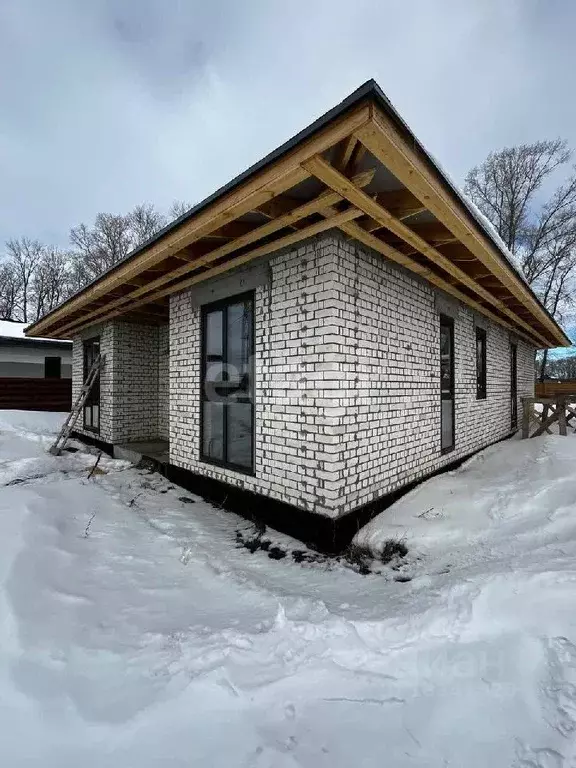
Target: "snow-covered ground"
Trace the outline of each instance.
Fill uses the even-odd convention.
[[[167,483],[163,478],[104,457],[99,465],[105,473],[86,479],[95,456],[82,451],[55,458],[44,453],[63,415],[0,411],[0,766],[150,768],[158,766],[272,768],[426,767],[555,768],[576,766],[576,438],[555,436],[503,443],[484,452],[458,470],[422,485],[376,519],[358,537],[378,549],[385,538],[404,538],[410,550],[402,562],[365,577],[338,561],[296,562],[290,552],[303,546],[279,534],[270,538],[289,555],[276,561],[261,549],[251,553],[236,542],[251,535],[251,525]]]

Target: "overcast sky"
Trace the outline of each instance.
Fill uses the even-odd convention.
[[[576,101],[573,97],[573,78],[576,71],[576,4],[570,0],[319,0],[11,0],[0,0],[0,241],[23,235],[66,246],[69,227],[93,219],[98,211],[124,212],[144,200],[166,209],[174,199],[199,201],[345,97],[365,80],[375,78],[419,138],[458,181],[493,148],[560,135],[576,147]]]

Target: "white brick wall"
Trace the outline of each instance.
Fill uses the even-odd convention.
[[[101,354],[106,355],[106,364],[101,374],[100,387],[100,429],[99,434],[83,429],[83,412],[79,417],[74,428],[77,432],[93,437],[98,437],[105,442],[113,442],[113,415],[112,410],[113,400],[114,346],[113,333],[115,325],[111,322],[93,326],[73,337],[72,393],[72,400],[74,404],[80,392],[83,381],[83,342],[88,339],[99,336]]]
[[[73,399],[77,396],[81,385],[83,373],[83,340],[100,335],[102,354],[106,355],[106,362],[101,378],[101,413],[99,438],[107,442],[118,443],[152,439],[161,436],[161,420],[166,425],[165,406],[159,406],[160,380],[166,373],[166,348],[167,328],[130,323],[114,320],[88,329],[74,339],[73,350]],[[94,436],[93,432],[83,430],[82,415],[76,424],[76,430]],[[163,356],[159,355],[161,337],[163,341]],[[160,374],[160,359],[165,367]]]
[[[438,292],[426,282],[332,232],[295,249],[276,254],[269,260],[270,279],[255,289],[255,469],[253,476],[213,466],[199,460],[200,314],[189,290],[171,297],[169,338],[167,329],[113,321],[82,333],[83,339],[99,334],[107,362],[101,385],[101,439],[115,443],[169,436],[172,464],[332,517],[346,513],[508,434],[510,427],[510,337],[507,331]],[[456,449],[442,457],[440,448],[439,351],[439,311],[453,314],[455,331]],[[475,322],[487,329],[487,400],[476,400]],[[533,394],[533,348],[518,340],[518,396]],[[79,389],[82,373],[82,338],[74,339],[74,393]]]
[[[272,277],[270,284],[258,286],[255,293],[255,403],[256,423],[255,446],[255,477],[203,463],[199,459],[200,311],[193,307],[189,290],[171,297],[170,354],[171,396],[170,401],[170,461],[175,465],[295,504],[305,509],[329,512],[324,495],[333,492],[327,486],[332,476],[325,466],[337,440],[329,433],[330,425],[326,396],[333,391],[334,381],[327,360],[335,329],[327,323],[329,295],[336,277],[333,240],[325,239],[318,242],[310,242],[296,250],[273,257],[270,261]]]
[[[340,513],[364,504],[507,435],[511,424],[510,383],[510,333],[459,303],[444,297],[432,286],[353,243],[340,240],[337,247],[338,272],[341,277],[338,300],[338,321],[342,341],[339,348],[344,379],[340,392],[340,404],[345,410],[339,455],[341,495],[334,511]],[[439,359],[439,314],[452,308],[454,317],[455,378],[455,450],[442,456],[440,444]],[[487,399],[476,400],[475,322],[487,330]],[[518,345],[518,396],[533,394],[534,370],[534,349],[514,338]]]
[[[158,437],[158,364],[159,360],[158,327],[117,321],[114,325],[113,419],[113,428],[114,442],[126,442],[153,439]]]
[[[428,284],[337,235],[330,234],[270,259],[271,283],[255,290],[255,423],[255,477],[212,466],[199,460],[200,311],[193,307],[189,291],[171,297],[170,354],[170,455],[172,464],[335,518],[508,434],[510,427],[509,332],[481,318],[477,321],[487,329],[488,398],[476,401],[475,352],[475,315],[470,309],[452,301],[455,315],[456,449],[443,457],[440,452],[439,333],[438,293]],[[518,396],[533,392],[533,349],[518,341]]]
[[[167,440],[169,439],[169,417],[170,379],[169,364],[170,360],[169,351],[169,324],[158,327],[158,381],[157,402],[158,412],[157,416],[158,422],[158,427],[157,431],[158,437]]]

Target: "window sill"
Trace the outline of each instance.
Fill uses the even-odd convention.
[[[255,477],[256,474],[253,468],[249,468],[239,465],[229,463],[206,457],[201,455],[199,461],[204,464],[221,469],[230,471],[250,477]]]

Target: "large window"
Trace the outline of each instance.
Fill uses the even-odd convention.
[[[201,394],[201,441],[200,452],[202,460],[246,472],[253,471],[253,339],[254,309],[253,294],[246,294],[204,307],[202,313],[202,371]]]
[[[85,402],[84,411],[84,428],[91,431],[99,432],[100,426],[100,375],[98,374]],[[83,380],[86,381],[89,371],[100,352],[100,338],[93,338],[84,342],[84,358],[83,363],[84,373]]]
[[[483,328],[476,327],[476,380],[477,384],[476,391],[476,395],[477,399],[485,399],[487,396],[487,392],[486,345],[486,332]]]
[[[61,357],[45,357],[44,362],[44,374],[45,378],[61,378]]]

